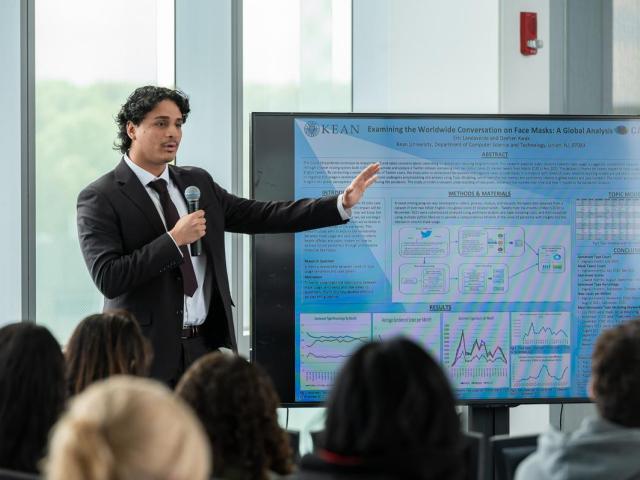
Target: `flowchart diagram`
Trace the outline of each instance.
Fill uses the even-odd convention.
[[[413,225],[395,227],[393,234],[393,302],[416,303],[432,301],[510,301],[570,301],[570,227],[566,225],[486,226],[446,226]],[[531,288],[533,284],[544,288]]]

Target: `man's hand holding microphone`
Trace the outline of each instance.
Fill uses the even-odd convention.
[[[169,233],[172,237],[178,246],[191,244],[191,256],[199,256],[201,252],[201,238],[206,234],[206,220],[204,210],[199,208],[200,190],[194,186],[190,186],[185,189],[185,199],[187,200],[188,214],[180,218],[173,228]]]

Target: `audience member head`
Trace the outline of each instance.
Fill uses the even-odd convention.
[[[209,477],[211,460],[208,444],[202,428],[190,409],[164,386],[152,380],[129,376],[116,376],[95,383],[73,399],[69,409],[54,428],[49,447],[49,454],[45,467],[48,479],[53,480],[203,480]]]
[[[597,339],[592,355],[592,370],[591,389],[596,405],[601,416],[610,421],[626,427],[640,428],[640,412],[637,407],[640,401],[640,319],[635,319],[603,331]]]
[[[90,315],[81,321],[75,329],[67,346],[65,353],[67,364],[67,383],[69,395],[73,395],[80,392],[93,382],[117,374],[127,374],[141,376],[145,376],[148,372],[151,359],[151,347],[149,343],[143,336],[139,327],[132,314],[122,310],[116,310],[98,314]]]
[[[20,471],[36,472],[38,462],[43,456],[49,432],[64,407],[65,399],[64,360],[60,345],[46,328],[30,323],[17,323],[0,328],[0,467]]]
[[[404,478],[457,478],[463,465],[461,445],[462,439],[452,390],[444,373],[431,356],[417,344],[408,339],[398,338],[388,341],[370,343],[362,347],[349,359],[341,370],[327,401],[327,414],[322,453],[378,465],[381,470],[390,469],[399,474],[399,468],[407,468]]]
[[[163,87],[153,86],[144,86],[138,88],[129,96],[117,115],[116,120],[118,128],[118,139],[113,147],[123,153],[127,153],[131,147],[132,141],[127,132],[127,124],[130,122],[138,127],[148,113],[154,109],[159,103],[165,100],[169,100],[175,103],[182,115],[183,124],[185,122],[190,111],[190,107],[188,98],[183,92]]]
[[[214,474],[221,476],[233,469],[234,477],[252,479],[266,479],[269,470],[285,475],[291,471],[291,453],[286,432],[279,427],[277,420],[277,410],[279,400],[269,377],[258,365],[251,364],[239,356],[214,352],[203,357],[190,367],[175,390],[195,411],[207,431],[215,460]]]

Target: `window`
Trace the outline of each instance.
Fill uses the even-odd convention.
[[[76,227],[76,198],[81,189],[117,164],[120,154],[112,149],[116,134],[114,116],[134,88],[146,84],[174,86],[174,8],[172,0],[92,0],[35,0],[36,134],[36,321],[50,328],[61,342],[65,343],[76,324],[85,316],[102,310],[102,298],[90,278],[79,248]]]
[[[22,239],[21,222],[21,158],[24,152],[21,135],[22,122],[23,118],[21,96],[25,87],[22,83],[21,70],[21,54],[20,50],[22,22],[20,1],[2,1],[0,7],[0,62],[3,67],[3,73],[0,77],[0,103],[4,113],[0,121],[0,140],[3,146],[2,175],[3,182],[0,191],[0,215],[2,219],[3,230],[0,239],[0,301],[4,312],[0,319],[0,326],[21,320],[22,315],[21,294],[22,275],[21,270]]]

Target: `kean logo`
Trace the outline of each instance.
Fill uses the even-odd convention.
[[[320,127],[317,123],[313,121],[310,121],[305,123],[304,130],[305,135],[310,136],[308,137],[313,137],[317,136],[320,132]]]
[[[308,137],[314,137],[320,134],[339,134],[350,135],[359,134],[359,126],[355,125],[322,124],[319,124],[314,121],[309,121],[305,123],[304,132]]]

